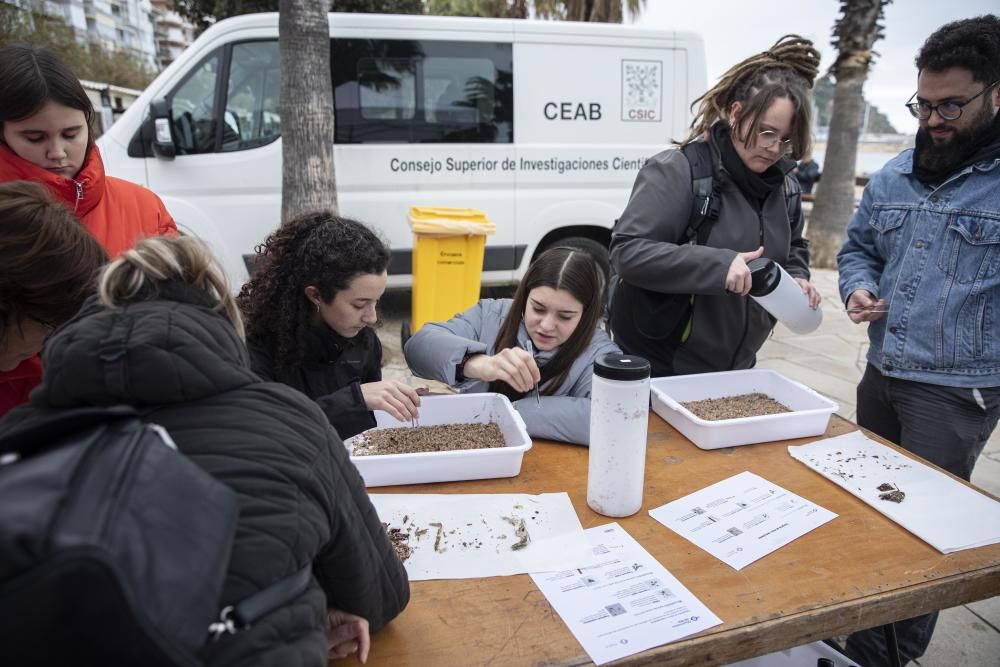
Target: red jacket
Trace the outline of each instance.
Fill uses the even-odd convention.
[[[135,245],[137,241],[150,236],[177,234],[176,225],[157,195],[142,186],[106,175],[98,148],[94,146],[89,150],[85,163],[75,179],[61,177],[22,159],[5,146],[0,145],[0,182],[27,180],[45,184],[51,192],[66,203],[92,235],[101,243],[112,258]]]
[[[27,402],[30,391],[40,383],[42,378],[42,369],[39,357],[35,356],[22,362],[11,371],[0,372],[0,419],[13,408],[22,403]]]
[[[98,148],[94,146],[89,150],[85,163],[75,179],[61,177],[22,159],[5,146],[0,145],[0,182],[27,180],[44,184],[56,196],[67,204],[87,229],[102,245],[113,259],[146,236],[177,235],[176,225],[157,195],[142,186],[106,175]],[[0,372],[0,417],[15,406],[26,401],[31,390],[42,381],[42,367],[37,356],[22,363],[12,371]]]

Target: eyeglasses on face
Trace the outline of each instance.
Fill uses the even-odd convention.
[[[961,117],[963,108],[977,98],[981,96],[997,84],[1000,80],[997,80],[983,88],[975,95],[963,102],[958,102],[951,100],[947,100],[936,105],[920,100],[912,101],[917,93],[914,93],[905,105],[913,116],[920,120],[927,120],[935,110],[943,120],[955,120]]]
[[[776,145],[780,145],[780,149],[783,154],[788,154],[792,152],[793,148],[791,139],[781,139],[779,134],[771,130],[765,130],[758,133],[757,144],[767,150],[773,149]]]

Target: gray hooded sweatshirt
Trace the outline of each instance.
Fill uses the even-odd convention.
[[[463,392],[475,393],[489,391],[489,382],[469,378],[459,384],[456,380],[456,368],[467,354],[495,354],[494,346],[502,324],[512,304],[512,299],[485,299],[446,322],[427,323],[407,341],[404,350],[406,360],[414,375],[447,383]],[[563,384],[547,395],[541,395],[538,403],[532,394],[514,403],[532,437],[589,445],[590,401],[593,362],[606,353],[622,353],[602,329],[596,329],[588,347],[573,363]],[[544,366],[558,350],[535,351],[534,357],[539,367]],[[518,334],[518,344],[525,348],[528,336],[522,322]]]

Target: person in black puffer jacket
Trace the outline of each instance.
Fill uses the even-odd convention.
[[[314,579],[301,597],[261,618],[246,630],[209,643],[202,656],[209,665],[241,665],[319,666],[355,651],[366,658],[370,631],[377,631],[402,611],[409,599],[408,579],[343,444],[315,403],[288,386],[262,381],[250,369],[240,316],[221,271],[205,247],[195,239],[147,239],[110,265],[100,277],[99,297],[92,297],[75,317],[49,339],[43,351],[45,379],[26,404],[12,411],[0,426],[1,431],[60,410],[84,406],[133,405],[149,420],[165,427],[182,453],[239,494],[240,516],[221,603],[233,604],[312,564]]]

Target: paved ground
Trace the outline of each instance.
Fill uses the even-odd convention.
[[[853,420],[856,413],[855,388],[863,372],[868,344],[865,327],[853,324],[844,313],[837,291],[837,273],[831,270],[816,270],[813,279],[823,296],[824,319],[819,331],[799,337],[780,325],[758,355],[759,366],[776,370],[828,396],[840,405],[839,415]],[[941,614],[936,633],[927,653],[919,662],[922,667],[1000,666],[1000,596],[991,599],[947,610]],[[387,295],[383,302],[385,324],[380,334],[385,350],[386,376],[412,380],[401,354],[399,333],[401,323],[409,318],[410,292],[395,292]],[[972,483],[1000,497],[1000,428],[988,443],[972,477]]]

